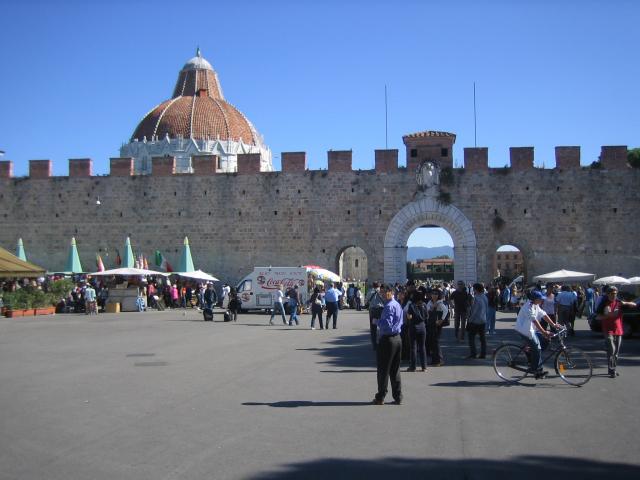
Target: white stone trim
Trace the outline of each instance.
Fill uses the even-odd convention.
[[[424,198],[405,205],[390,221],[384,240],[384,281],[388,283],[402,282],[406,281],[407,241],[412,232],[416,229],[426,224],[433,225],[443,228],[451,235],[454,245],[454,261],[455,279],[467,282],[477,282],[477,248],[475,232],[471,223],[461,211],[452,205],[445,205],[432,198]]]

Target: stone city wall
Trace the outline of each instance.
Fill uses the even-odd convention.
[[[107,268],[113,267],[117,248],[122,253],[125,237],[130,235],[135,252],[143,252],[152,262],[154,250],[159,249],[176,267],[184,236],[189,236],[195,266],[233,283],[257,265],[280,265],[319,264],[337,272],[340,253],[349,246],[361,247],[367,255],[370,280],[383,279],[383,241],[390,221],[401,208],[419,197],[414,169],[398,168],[398,150],[376,150],[374,170],[352,170],[351,151],[329,151],[328,170],[308,170],[305,152],[282,153],[283,172],[257,172],[260,159],[257,155],[238,156],[238,173],[214,174],[215,155],[198,157],[193,174],[175,174],[175,159],[162,157],[152,159],[152,175],[134,176],[132,159],[112,158],[110,176],[92,176],[91,159],[70,160],[70,177],[52,177],[50,160],[30,161],[30,178],[13,178],[13,163],[0,161],[0,245],[13,251],[18,237],[23,239],[28,259],[52,271],[64,268],[70,238],[75,236],[85,271],[94,270],[96,252],[101,254]],[[486,281],[493,277],[493,256],[498,245],[513,244],[522,251],[528,277],[560,268],[603,274],[640,275],[637,216],[640,206],[640,171],[626,165],[626,147],[602,147],[600,168],[581,167],[579,147],[557,147],[555,169],[533,168],[533,147],[511,148],[511,168],[489,168],[487,148],[464,148],[465,168],[444,167],[435,197],[458,208],[472,223],[476,238],[478,280]],[[410,153],[408,144],[407,156],[414,165],[421,159]],[[449,159],[452,153],[439,148]]]

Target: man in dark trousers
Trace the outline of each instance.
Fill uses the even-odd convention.
[[[390,379],[394,403],[398,405],[402,403],[402,397],[400,367],[402,347],[402,343],[400,334],[403,322],[403,311],[401,306],[394,298],[394,290],[390,284],[380,289],[386,302],[377,326],[378,343],[377,352],[377,376],[378,390],[372,403],[376,405],[383,405],[387,390],[387,386]]]
[[[472,299],[472,296],[467,292],[465,284],[463,281],[458,281],[456,290],[450,295],[450,302],[453,303],[454,311],[454,321],[455,335],[459,342],[463,342],[465,334],[466,322]]]

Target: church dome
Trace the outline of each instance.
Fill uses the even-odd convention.
[[[201,56],[199,48],[196,55],[187,62],[179,73],[172,98],[161,103],[146,114],[135,130],[131,140],[135,141],[152,140],[153,138],[162,139],[166,137],[202,140],[228,140],[239,141],[248,145],[262,146],[261,138],[249,120],[237,109],[225,101],[216,73],[209,62]]]

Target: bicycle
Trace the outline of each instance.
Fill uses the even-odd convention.
[[[564,340],[567,335],[567,327],[563,327],[550,337],[550,343],[546,350],[541,351],[543,365],[555,354],[554,367],[557,374],[565,383],[575,386],[581,386],[587,383],[592,377],[593,369],[591,361],[586,353],[578,348],[565,346]],[[534,374],[530,367],[530,347],[526,341],[522,344],[506,343],[496,349],[493,356],[493,364],[496,374],[502,379],[510,383],[518,383],[530,374]]]

